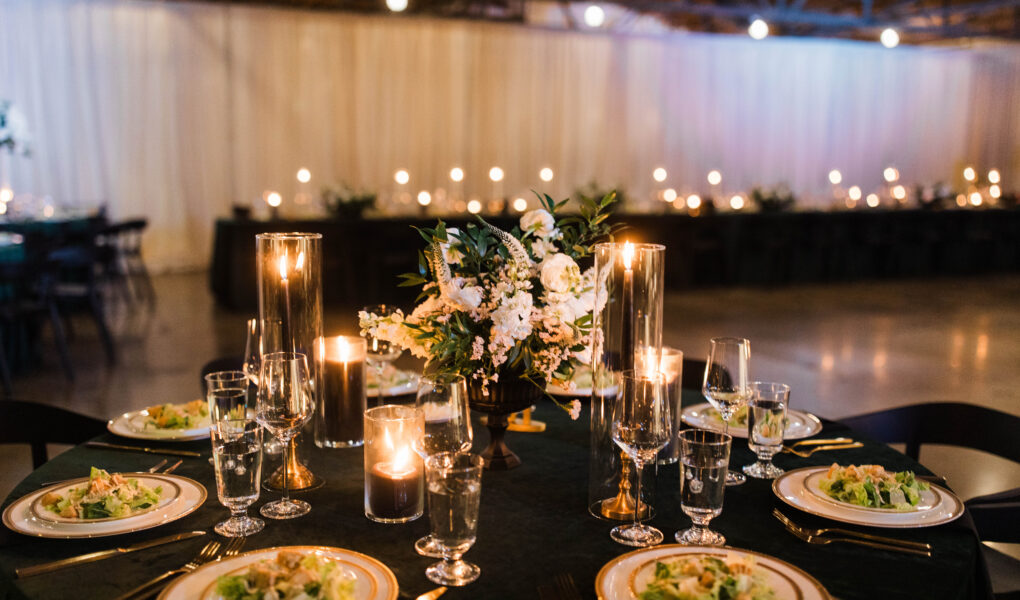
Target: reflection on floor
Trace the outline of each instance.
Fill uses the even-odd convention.
[[[664,341],[692,356],[704,356],[710,336],[737,335],[752,340],[752,369],[754,378],[784,381],[792,386],[791,405],[833,418],[911,403],[945,401],[973,402],[1020,415],[1020,303],[1020,276],[976,279],[810,286],[776,289],[709,290],[667,295]],[[106,368],[90,322],[76,323],[72,354],[78,376],[73,385],[62,378],[55,351],[44,341],[41,367],[15,380],[15,392],[19,398],[52,403],[104,418],[147,405],[190,400],[200,396],[199,369],[209,358],[243,352],[245,314],[228,313],[216,308],[207,289],[206,273],[164,275],[154,279],[159,300],[154,312],[117,310],[114,315],[121,360],[114,368]],[[982,453],[933,446],[922,453],[922,462],[948,479],[964,498],[1020,485],[1020,466]],[[0,494],[4,494],[29,471],[28,449],[0,446],[0,464],[11,465],[0,473]],[[356,331],[355,308],[327,312],[326,334]]]

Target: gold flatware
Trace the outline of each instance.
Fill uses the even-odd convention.
[[[228,541],[220,554],[212,559],[217,561],[224,558],[230,558],[239,554],[247,539],[246,537],[239,537],[237,538],[232,538]],[[136,597],[144,598],[156,595],[163,589],[171,583],[167,579],[159,582],[150,582],[149,587]]]
[[[847,537],[827,537],[815,535],[793,524],[787,520],[783,522],[784,528],[796,537],[810,544],[823,545],[827,545],[833,543],[845,543],[869,547],[894,552],[904,553],[918,556],[931,557],[932,555],[930,550],[920,550],[899,545],[895,545]]]
[[[239,537],[231,539],[223,553],[221,558],[230,558],[238,555],[245,544],[247,539],[246,537]]]
[[[153,448],[115,444],[95,441],[85,442],[85,446],[94,448],[109,449],[139,452],[164,455],[190,457],[200,458],[202,456],[199,452],[183,450]]]
[[[858,448],[863,447],[863,444],[859,442],[852,442],[854,443],[828,445],[818,446],[806,451],[799,450],[788,446],[784,446],[783,451],[805,458],[809,457],[817,452],[831,450]]]
[[[193,559],[179,568],[167,572],[137,587],[118,597],[116,600],[127,600],[143,594],[146,596],[152,591],[152,587],[159,583],[164,581],[175,575],[192,572],[200,566],[212,560],[215,556],[221,545],[219,541],[209,541]]]
[[[171,474],[183,463],[183,459],[180,459],[172,465],[164,470],[162,473],[165,474]],[[164,459],[164,463],[166,462]]]
[[[839,528],[819,528],[813,529],[804,527],[796,524],[777,509],[773,509],[773,515],[785,525],[798,529],[812,536],[820,536],[831,533],[839,535],[849,536],[881,543],[906,547],[924,551],[931,552],[932,548],[930,544],[910,541],[875,535]]]
[[[800,446],[813,445],[840,444],[855,442],[852,438],[839,437],[837,438],[801,440],[788,445],[792,448]]]
[[[444,586],[445,587],[440,587],[420,595],[415,600],[435,600],[445,593],[448,589]]]
[[[129,546],[90,553],[28,567],[16,569],[15,574],[16,578],[22,578],[51,572],[68,567],[100,560],[117,555],[125,554],[205,535],[206,531],[191,531],[142,542]]]

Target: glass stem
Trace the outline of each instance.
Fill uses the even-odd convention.
[[[291,449],[289,439],[283,442],[284,449],[283,474],[283,496],[282,501],[285,503],[289,503],[289,481],[288,466]]]
[[[633,524],[636,529],[639,525],[639,521],[638,519],[641,500],[641,493],[642,475],[643,463],[634,459],[636,483],[636,493],[634,503],[634,515]]]

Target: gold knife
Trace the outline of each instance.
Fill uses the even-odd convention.
[[[448,589],[444,586],[432,590],[423,594],[417,597],[416,600],[435,600],[444,594]]]
[[[803,440],[788,444],[791,447],[797,447],[803,445],[837,444],[852,443],[854,440],[850,438],[838,437],[839,438],[823,439],[819,439]]]
[[[155,454],[177,456],[201,458],[201,453],[193,451],[168,449],[159,449],[115,444],[103,442],[91,441],[84,444],[88,447],[140,452]]]
[[[125,554],[205,535],[205,531],[197,530],[163,537],[139,543],[123,548],[117,548],[95,552],[23,568],[16,569],[15,578],[22,578],[51,572],[72,566],[100,560],[117,555]]]

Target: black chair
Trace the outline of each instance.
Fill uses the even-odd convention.
[[[32,402],[12,400],[1,400],[0,405],[0,444],[27,444],[31,446],[33,469],[36,469],[48,460],[46,444],[50,443],[78,445],[106,431],[106,422],[98,419],[49,405]]]
[[[55,279],[54,264],[29,258],[22,262],[0,263],[0,319],[15,341],[23,336],[25,327],[44,319],[49,319],[65,376],[69,381],[75,379],[63,326],[53,289]],[[0,374],[3,378],[4,390],[9,398],[11,393],[10,371],[6,355],[0,347]]]
[[[142,257],[142,236],[147,226],[147,219],[133,219],[107,226],[97,232],[99,247],[109,253],[103,258],[103,267],[110,282],[117,285],[129,300],[145,301],[150,307],[155,304],[156,296],[149,272]]]
[[[855,430],[885,443],[906,443],[905,454],[918,461],[921,445],[931,443],[953,445],[981,450],[1020,463],[1020,443],[1016,438],[1020,428],[1020,417],[992,409],[970,404],[956,403],[933,403],[906,406],[843,419],[843,423]],[[965,502],[980,539],[987,542],[1020,543],[1020,487],[993,494],[974,498]],[[1020,565],[1013,564],[1008,568],[1015,569]],[[987,548],[986,555],[995,551]]]
[[[99,277],[97,271],[101,263],[100,252],[93,241],[59,247],[49,252],[47,257],[50,262],[56,266],[58,277],[53,287],[52,292],[60,308],[64,310],[88,312],[95,323],[109,366],[116,363],[116,348],[106,317]]]

